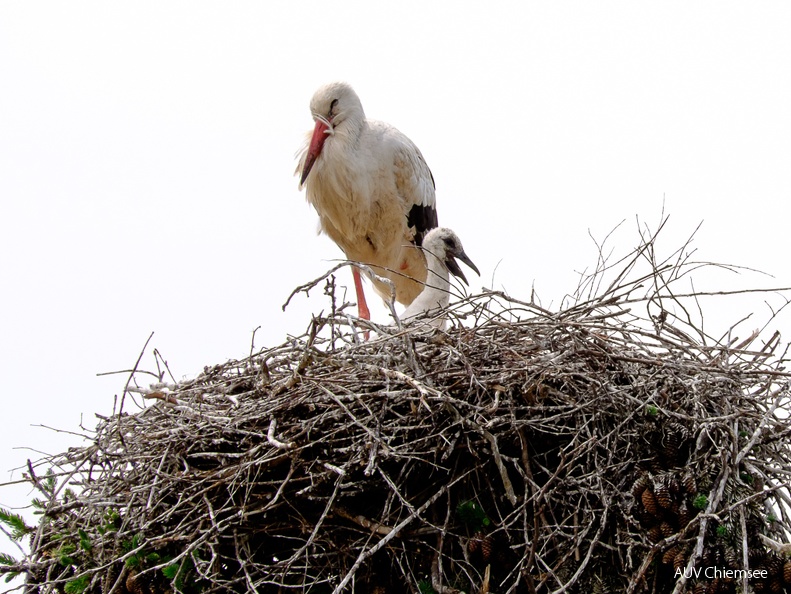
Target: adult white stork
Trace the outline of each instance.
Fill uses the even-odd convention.
[[[360,100],[350,84],[336,81],[319,88],[311,100],[310,107],[315,126],[300,156],[296,173],[300,175],[300,188],[306,187],[306,197],[318,213],[322,230],[343,250],[347,258],[371,266],[375,273],[394,282],[397,302],[408,305],[421,293],[426,279],[426,259],[419,247],[426,232],[438,225],[435,204],[435,189],[433,177],[420,151],[412,141],[394,127],[382,122],[366,119]],[[360,318],[370,319],[370,315],[364,294],[359,269],[353,268]],[[374,288],[385,299],[390,299],[390,287],[374,280]]]
[[[453,231],[447,228],[438,227],[428,232],[423,241],[422,248],[427,258],[427,277],[426,286],[416,299],[408,306],[401,316],[402,321],[409,323],[420,317],[435,315],[448,306],[450,292],[449,271],[467,284],[467,280],[455,259],[457,258],[465,263],[479,275],[478,269],[466,254],[458,237]],[[438,317],[430,322],[431,326],[440,328],[444,327],[445,321],[444,317]]]

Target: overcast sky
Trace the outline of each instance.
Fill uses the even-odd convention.
[[[701,259],[754,267],[775,276],[725,274],[709,289],[791,285],[787,261],[791,155],[791,5],[786,2],[418,2],[102,2],[0,2],[0,358],[4,420],[0,441],[0,482],[19,479],[24,461],[80,443],[74,436],[43,429],[41,425],[72,431],[95,426],[94,412],[108,413],[127,378],[95,374],[132,367],[151,331],[155,333],[141,367],[153,368],[152,348],[159,349],[178,378],[195,376],[205,366],[247,356],[255,327],[257,347],[274,346],[305,330],[312,314],[327,307],[320,293],[296,298],[285,314],[280,308],[292,289],[326,271],[342,253],[327,239],[316,235],[317,217],[296,187],[294,156],[312,122],[307,103],[316,87],[340,78],[355,86],[368,116],[394,124],[418,144],[436,177],[439,223],[454,228],[483,275],[471,287],[495,287],[527,300],[534,285],[546,306],[577,288],[578,272],[596,264],[596,240],[627,220],[610,245],[624,253],[637,244],[635,216],[655,228],[664,209],[671,219],[662,246],[673,252],[703,220],[693,244]],[[0,505],[13,508],[31,500],[28,488],[0,488]],[[706,315],[735,321],[745,313],[714,302]],[[749,307],[765,311],[761,295]],[[351,289],[350,272],[339,275]]]

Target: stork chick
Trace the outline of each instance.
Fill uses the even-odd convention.
[[[449,271],[466,284],[467,280],[455,259],[457,258],[469,266],[476,274],[480,274],[476,266],[465,253],[461,242],[456,234],[448,228],[438,227],[428,232],[424,239],[422,247],[427,259],[427,280],[426,285],[421,293],[406,309],[401,316],[402,322],[409,323],[422,316],[435,316],[448,306],[450,293]],[[439,328],[444,327],[445,321],[444,316],[431,320],[430,325]]]

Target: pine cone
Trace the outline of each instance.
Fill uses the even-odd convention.
[[[791,560],[787,560],[789,561],[785,561],[783,568],[783,578],[786,584],[791,584]]]
[[[748,558],[750,567],[764,568],[765,565],[769,558],[765,549],[761,547],[751,547],[748,551]]]
[[[685,528],[692,518],[692,514],[689,505],[686,500],[682,500],[681,504],[679,506],[678,516],[679,528]]]
[[[667,460],[669,466],[677,466],[679,462],[680,454],[681,436],[677,433],[673,432],[664,436],[663,445],[663,453]]]
[[[663,537],[668,537],[676,533],[676,531],[670,523],[666,521],[662,521],[660,525],[660,529]]]
[[[694,495],[697,491],[697,486],[695,478],[691,471],[686,471],[682,479],[682,485],[687,494]]]
[[[780,577],[784,572],[784,563],[782,559],[774,555],[770,555],[766,560],[765,567],[767,570],[770,577]]]
[[[146,580],[135,571],[131,571],[127,577],[125,584],[128,591],[132,594],[149,594],[149,590],[145,582]]]
[[[670,565],[674,563],[675,558],[679,551],[679,547],[673,546],[665,551],[662,557],[662,563],[667,564],[665,565]]]
[[[783,590],[783,584],[782,580],[778,575],[770,580],[769,585],[769,591],[775,594],[780,594]]]
[[[657,503],[664,509],[670,509],[672,505],[672,498],[667,484],[665,480],[660,480],[656,482],[654,490]]]
[[[655,516],[658,515],[659,509],[657,501],[653,493],[648,489],[643,491],[641,496],[641,500],[644,507],[649,513]]]
[[[673,562],[674,568],[677,570],[685,568],[688,560],[687,552],[685,551],[683,547],[679,547],[679,550]]]
[[[661,529],[659,525],[655,525],[647,531],[647,536],[650,542],[655,543],[659,542],[663,538]]]
[[[467,549],[470,554],[476,554],[480,551],[483,534],[481,532],[477,532],[467,541]]]
[[[484,562],[488,562],[491,558],[494,546],[494,540],[491,535],[485,535],[482,531],[478,531],[468,540],[467,545],[468,552],[472,555],[480,555]]]
[[[728,546],[725,551],[724,557],[727,564],[729,568],[733,569],[737,569],[741,566],[739,554],[733,547]]]
[[[649,486],[649,481],[647,475],[643,474],[633,483],[631,490],[632,495],[637,499],[640,498],[643,493]]]
[[[481,542],[481,554],[484,562],[488,562],[491,558],[493,550],[494,545],[494,541],[491,535],[486,535]]]
[[[707,590],[707,594],[717,594],[720,590],[720,584],[721,582],[720,578],[716,577],[711,580],[708,586]]]

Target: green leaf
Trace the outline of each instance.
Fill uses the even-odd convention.
[[[69,541],[70,542],[65,542],[57,549],[56,554],[58,558],[59,563],[64,566],[74,565],[75,561],[71,554],[77,551],[77,547],[74,543]]]
[[[478,503],[472,500],[468,500],[460,503],[456,508],[456,512],[460,519],[474,531],[480,530],[483,527],[489,526],[491,522],[487,515]]]
[[[82,594],[86,590],[90,583],[90,576],[85,575],[78,578],[70,581],[65,584],[64,591],[67,594]]]
[[[103,518],[104,522],[98,528],[99,532],[102,534],[112,531],[118,530],[120,527],[122,522],[119,514],[114,510],[111,509],[106,511]]]
[[[57,481],[51,468],[47,471],[47,475],[44,480],[44,484],[45,490],[49,493],[53,493],[57,486]]]
[[[172,580],[178,574],[179,568],[179,564],[172,564],[165,567],[161,570],[165,578]]]
[[[658,408],[655,406],[651,405],[647,405],[646,409],[647,413],[651,416],[656,416],[658,413]]]
[[[89,551],[92,549],[92,545],[91,541],[86,532],[82,529],[78,529],[78,532],[80,540],[80,547],[85,551]]]
[[[21,515],[12,513],[8,510],[0,508],[0,523],[5,524],[10,530],[10,535],[13,540],[19,540],[27,534],[31,533],[34,529],[26,524],[25,520]]]
[[[21,574],[18,572],[10,572],[10,573],[6,575],[5,580],[6,583],[8,583]]]
[[[17,560],[9,555],[4,553],[0,553],[0,564],[9,566],[17,564]]]
[[[134,568],[138,567],[141,563],[141,558],[137,555],[133,555],[125,560],[125,565],[129,568]]]
[[[702,510],[706,508],[708,504],[708,498],[705,494],[701,494],[694,498],[692,503],[694,508],[699,509],[697,510]]]

